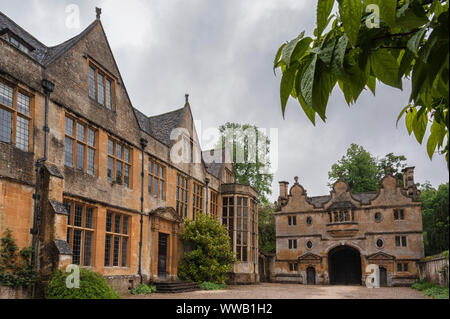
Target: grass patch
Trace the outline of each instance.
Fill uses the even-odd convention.
[[[212,282],[203,282],[200,284],[200,288],[203,290],[219,290],[224,289],[228,286],[225,284],[219,284]]]
[[[150,294],[156,292],[156,286],[150,286],[145,284],[141,284],[139,285],[131,291],[131,294],[136,295],[143,295]]]
[[[412,286],[412,288],[423,292],[426,296],[430,296],[434,299],[449,299],[449,287],[444,286],[444,287],[435,284],[430,282],[422,281],[416,281]]]

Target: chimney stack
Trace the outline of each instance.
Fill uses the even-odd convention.
[[[281,181],[279,182],[280,190],[280,196],[279,194],[280,199],[287,199],[288,193],[288,187],[289,183],[285,181]]]
[[[402,170],[403,174],[404,189],[408,190],[407,191],[408,195],[413,195],[416,187],[415,188],[414,175],[414,171],[415,167],[408,167]]]

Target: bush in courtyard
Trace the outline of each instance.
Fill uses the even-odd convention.
[[[12,233],[8,228],[4,237],[0,238],[0,285],[8,286],[15,288],[22,287],[26,288],[33,284],[37,279],[37,275],[33,270],[31,265],[32,249],[31,247],[27,247],[19,251],[19,249],[15,242],[14,238],[12,237]]]
[[[224,289],[226,288],[226,284],[219,284],[212,282],[204,282],[200,284],[200,288],[203,290],[219,290]]]
[[[139,285],[131,291],[131,294],[136,295],[141,295],[150,294],[156,292],[156,286],[150,286],[145,284],[141,284]]]
[[[435,299],[449,299],[449,287],[447,286],[442,287],[434,283],[428,282],[423,280],[415,282],[412,286],[412,288],[423,292],[426,296],[430,296],[434,298]]]
[[[180,236],[186,243],[189,251],[185,252],[184,257],[180,262],[178,269],[178,276],[182,279],[188,280],[194,282],[213,282],[222,284],[225,283],[227,272],[232,271],[232,266],[235,260],[230,243],[230,239],[226,227],[220,224],[218,220],[203,214],[199,214],[194,221],[190,220],[186,220],[185,227]]]
[[[106,280],[97,273],[80,267],[80,277],[79,288],[67,288],[66,283],[67,276],[71,274],[59,270],[54,273],[47,284],[45,294],[47,299],[120,299],[120,297],[116,291],[107,284]]]

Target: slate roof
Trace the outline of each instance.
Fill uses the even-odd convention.
[[[324,196],[319,196],[311,197],[310,200],[311,204],[312,204],[317,208],[322,207],[324,203],[328,202],[330,200],[331,196],[330,195],[326,195]]]
[[[186,110],[186,105],[185,107],[170,112],[155,116],[150,117],[146,118],[148,123],[143,123],[143,127],[149,130],[150,134],[164,144],[170,146],[172,143],[170,136],[173,129],[180,127],[181,120],[184,115]]]
[[[352,194],[352,195],[355,199],[359,201],[363,204],[370,204],[371,201],[376,198],[378,193],[374,192],[365,192],[367,193],[362,193]]]
[[[29,33],[0,11],[0,33],[4,32],[8,30],[14,34],[19,39],[34,48],[28,55],[35,61],[44,66],[51,64],[55,60],[74,45],[100,21],[98,19],[93,22],[79,34],[72,38],[56,46],[48,47],[43,44]]]
[[[366,192],[364,193],[360,193],[352,194],[353,198],[356,200],[361,202],[362,204],[367,205],[378,196],[376,192]],[[324,206],[323,205],[331,199],[331,195],[327,195],[323,196],[319,196],[311,197],[309,198],[309,202],[315,206],[315,208],[319,208]]]
[[[214,155],[215,151],[219,151],[220,150],[216,150],[212,149],[214,150],[210,150],[204,151],[202,152],[202,156],[205,167],[208,173],[214,176],[219,179],[221,177],[224,165],[222,158],[216,158],[214,157],[220,154]],[[209,160],[205,160],[205,156],[207,159]]]

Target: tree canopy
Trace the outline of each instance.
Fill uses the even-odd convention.
[[[317,0],[317,26],[312,37],[306,37],[304,32],[294,39],[282,45],[277,52],[274,62],[274,70],[280,68],[282,72],[280,88],[281,108],[284,117],[286,105],[290,96],[296,99],[311,122],[315,125],[316,113],[325,122],[329,97],[337,83],[349,105],[355,103],[363,90],[367,88],[375,95],[377,80],[391,87],[402,89],[402,78],[411,78],[411,92],[409,102],[400,113],[397,122],[404,116],[408,134],[414,134],[418,142],[422,143],[428,127],[430,133],[427,143],[427,151],[431,160],[436,150],[444,155],[449,164],[449,35],[448,14],[449,0]],[[338,12],[332,13],[336,1],[338,6]]]
[[[273,176],[270,172],[269,147],[270,143],[269,138],[254,125],[234,123],[227,122],[227,123],[219,127],[221,138],[218,147],[226,147],[230,152],[231,158],[234,168],[234,172],[238,182],[246,185],[250,185],[257,190],[259,205],[268,204],[268,197],[272,192],[271,187]]]
[[[333,164],[329,173],[329,185],[331,188],[338,179],[340,174],[342,174],[342,178],[349,186],[353,193],[369,192],[378,191],[380,180],[386,173],[386,168],[390,167],[392,175],[398,178],[400,184],[403,185],[403,177],[402,170],[405,166],[406,157],[402,155],[395,155],[391,153],[380,159],[375,158],[367,151],[363,147],[356,144],[351,144],[346,153],[337,163]]]

